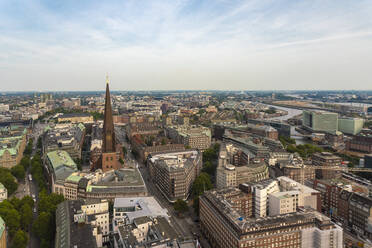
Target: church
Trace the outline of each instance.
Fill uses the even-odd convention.
[[[112,170],[117,170],[125,166],[119,161],[124,161],[124,156],[122,150],[121,144],[118,144],[115,138],[115,132],[113,120],[112,111],[111,101],[109,87],[109,80],[107,76],[106,81],[105,106],[104,111],[103,133],[102,138],[102,152],[98,160],[91,164],[91,169],[94,170],[100,169],[104,172]]]

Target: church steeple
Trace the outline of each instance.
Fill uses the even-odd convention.
[[[105,106],[104,115],[103,136],[103,141],[102,152],[104,153],[115,152],[115,136],[113,120],[112,113],[111,101],[110,97],[109,84],[109,78],[107,74],[106,79],[106,85]]]

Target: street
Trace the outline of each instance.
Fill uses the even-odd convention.
[[[36,200],[34,204],[33,215],[33,222],[35,221],[38,216],[37,210],[38,210],[37,206],[38,202],[38,193],[39,195],[38,186],[35,180],[29,180],[29,176],[27,176],[31,174],[31,163],[26,173],[26,176],[25,181],[27,186],[28,184],[28,195],[32,197],[34,195]],[[40,124],[40,122],[39,122],[34,125],[31,139],[33,139],[33,147],[31,157],[32,157],[36,154],[37,150],[37,143],[39,136],[43,133],[46,126],[45,124]],[[28,247],[31,248],[35,248],[40,247],[40,242],[38,238],[31,232]],[[32,230],[32,228],[29,229]]]
[[[202,235],[201,231],[199,227],[199,223],[195,223],[192,217],[187,215],[183,218],[179,218],[173,206],[162,194],[158,188],[153,182],[150,177],[146,166],[140,161],[138,164],[138,168],[146,185],[148,191],[148,195],[155,197],[155,198],[163,208],[167,209],[170,216],[170,219],[173,224],[178,235],[181,240],[193,239],[195,233],[199,237],[199,241],[203,248],[209,248],[210,246],[206,239]],[[125,160],[133,161],[135,159],[130,151],[130,144],[125,143],[128,153]],[[194,211],[191,208],[190,211]]]

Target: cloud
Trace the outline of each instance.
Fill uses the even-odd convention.
[[[364,64],[372,61],[371,37],[372,33],[372,4],[368,1],[312,1],[266,0],[238,1],[208,0],[100,1],[36,1],[0,1],[0,70],[1,90],[97,90],[103,88],[105,71],[109,71],[113,78],[113,88],[122,90],[149,89],[276,89],[314,88],[325,89],[349,88],[364,89],[371,88],[369,70]],[[343,55],[347,62],[340,63],[339,53]]]

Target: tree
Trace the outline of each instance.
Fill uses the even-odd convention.
[[[25,170],[30,166],[30,157],[29,155],[25,155],[25,157],[24,155],[20,162],[20,166],[21,165],[23,166]]]
[[[50,240],[53,235],[54,229],[52,231],[52,215],[48,212],[41,212],[38,217],[34,222],[32,227],[33,229],[33,231],[40,239],[45,240]]]
[[[123,146],[122,149],[124,155],[126,156],[127,154],[127,150],[125,146]]]
[[[1,203],[0,208],[0,216],[2,217],[6,224],[8,228],[10,238],[11,237],[13,237],[16,232],[19,228],[20,226],[20,216],[18,212],[8,201],[5,200]]]
[[[30,139],[24,151],[24,154],[27,155],[31,155],[32,151],[33,140],[31,139]]]
[[[174,207],[175,211],[177,211],[179,214],[184,213],[188,210],[188,206],[186,202],[184,200],[180,199],[179,199],[174,203]]]
[[[199,216],[199,196],[195,197],[194,196],[193,203],[193,208],[195,213]]]
[[[25,169],[21,164],[17,165],[11,168],[11,172],[13,176],[17,178],[19,182],[25,178]]]
[[[27,230],[33,219],[32,209],[30,205],[28,204],[24,204],[21,208],[20,215],[21,213],[21,223],[22,229]]]
[[[203,166],[202,171],[208,173],[210,175],[214,175],[215,169],[215,168],[211,162],[210,161],[206,161]]]
[[[22,206],[26,204],[30,206],[32,208],[34,206],[34,202],[31,196],[24,196],[20,201],[20,206]]]
[[[212,189],[213,187],[210,177],[207,173],[202,172],[195,180],[192,187],[192,190],[194,197],[197,197],[203,194],[204,192],[204,191]]]
[[[166,145],[166,139],[164,138],[162,138],[161,143],[161,145]]]
[[[43,212],[47,212],[53,214],[56,210],[58,204],[64,201],[64,199],[63,195],[58,194],[54,193],[49,194],[49,195],[43,190],[39,195],[39,202],[38,207],[39,213]]]
[[[25,248],[27,246],[28,238],[25,232],[20,229],[15,233],[13,240],[12,241],[11,248]]]
[[[16,180],[11,173],[10,170],[4,168],[0,168],[0,181],[5,187],[8,191],[8,195],[10,195],[14,193],[17,189],[18,187],[18,183],[17,185]]]
[[[77,158],[75,159],[74,160],[75,164],[76,162],[77,168],[77,169],[81,171],[82,170],[81,159]]]
[[[37,142],[37,148],[41,150],[42,148],[42,139],[40,135]]]

